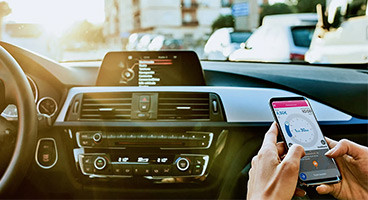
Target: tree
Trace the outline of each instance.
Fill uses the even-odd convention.
[[[3,22],[3,18],[11,13],[11,10],[7,2],[2,1],[1,3],[0,1],[0,41],[1,39],[2,33],[2,29],[3,25],[2,27]]]
[[[316,6],[317,4],[321,4],[324,8],[326,5],[326,0],[288,0],[284,1],[290,6],[292,6],[295,11],[295,12],[300,13],[315,13],[316,11]]]
[[[295,6],[298,13],[315,13],[316,11],[316,5],[319,4],[321,4],[324,8],[326,4],[326,0],[297,0],[297,1]]]
[[[213,22],[212,27],[212,31],[214,31],[221,28],[226,27],[233,27],[235,26],[234,17],[231,15],[222,15],[220,16]]]
[[[260,22],[262,22],[264,16],[268,15],[283,14],[293,13],[294,11],[292,7],[284,3],[276,3],[272,5],[266,4],[262,5],[261,7]]]

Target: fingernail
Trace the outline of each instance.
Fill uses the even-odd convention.
[[[335,150],[335,148],[333,148],[331,149],[324,154],[327,156],[328,156],[332,155]]]
[[[304,191],[304,195],[302,196],[306,196],[307,192],[306,194],[306,191]]]

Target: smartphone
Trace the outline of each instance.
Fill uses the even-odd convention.
[[[281,97],[279,98],[274,98],[270,99],[270,106],[274,117],[278,125],[279,131],[282,138],[287,149],[291,147],[294,144],[298,144],[304,147],[306,155],[301,159],[300,164],[299,179],[300,183],[308,186],[317,185],[324,183],[333,183],[341,181],[341,174],[335,162],[335,160],[324,155],[329,149],[329,147],[318,124],[317,120],[309,102],[305,97]]]

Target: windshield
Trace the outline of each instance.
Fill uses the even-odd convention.
[[[66,0],[59,1],[40,0],[0,0],[1,26],[0,36],[2,41],[10,43],[32,51],[59,62],[102,60],[105,54],[110,51],[148,51],[171,50],[194,50],[200,59],[208,60],[275,62],[302,62],[335,64],[346,63],[368,63],[368,28],[367,0],[319,0],[315,1],[297,0],[166,0]]]

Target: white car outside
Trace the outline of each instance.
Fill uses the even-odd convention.
[[[317,21],[317,15],[312,13],[305,13],[301,14],[287,14],[266,16],[263,20],[262,26],[259,27],[246,42],[245,48],[239,49],[230,54],[229,60],[234,61],[250,61],[273,62],[299,62],[304,61],[304,55],[307,51],[309,47]]]

